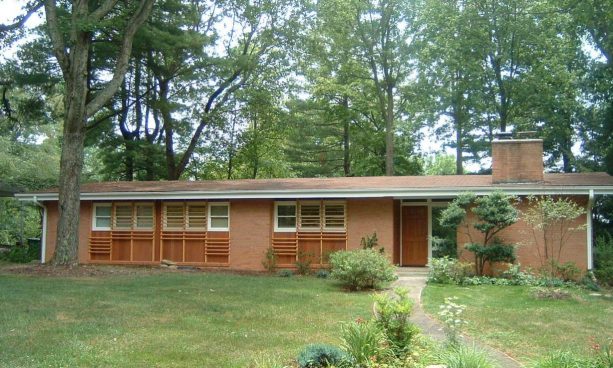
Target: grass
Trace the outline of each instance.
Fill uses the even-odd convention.
[[[371,296],[365,293],[344,293],[330,281],[313,278],[287,278],[206,273],[167,273],[163,274],[67,278],[30,276],[0,276],[0,367],[247,367],[258,357],[274,356],[286,361],[291,360],[305,344],[317,342],[338,343],[339,323],[370,314]]]
[[[613,337],[613,300],[592,296],[582,291],[576,291],[573,298],[565,300],[538,300],[532,297],[530,287],[510,286],[494,286],[488,285],[464,287],[463,286],[430,284],[424,291],[423,300],[425,311],[435,317],[445,297],[455,296],[459,298],[458,303],[468,306],[463,316],[468,322],[466,329],[469,335],[495,347],[526,363],[557,350],[569,351],[582,356],[588,356],[591,338],[602,339]]]

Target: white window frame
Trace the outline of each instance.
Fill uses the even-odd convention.
[[[112,227],[113,218],[113,214],[112,203],[95,203],[93,204],[92,213],[92,230],[97,231],[110,231]],[[96,211],[98,207],[107,207],[110,209],[109,222],[110,226],[108,227],[97,227],[96,224],[97,215],[96,217]]]
[[[298,217],[298,206],[296,201],[276,201],[274,205],[274,232],[296,232],[297,230],[299,218]],[[278,223],[279,216],[278,215],[278,206],[291,206],[292,204],[295,208],[294,216],[295,220],[295,227],[280,227]],[[283,216],[286,217],[291,217],[289,216]]]
[[[229,231],[230,225],[230,202],[208,202],[207,221],[207,231],[218,232]],[[211,211],[212,207],[227,207],[227,214],[228,226],[224,228],[216,227],[212,227],[213,218],[221,218],[221,216],[211,216]]]
[[[345,201],[323,201],[321,206],[322,230],[326,232],[342,232],[346,231],[347,225],[347,207]],[[338,206],[339,205],[343,206],[343,227],[326,227],[326,214],[325,210],[327,205],[334,205]]]

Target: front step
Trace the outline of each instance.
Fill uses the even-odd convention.
[[[398,277],[427,277],[429,272],[429,268],[427,267],[398,267],[397,269],[397,273]]]

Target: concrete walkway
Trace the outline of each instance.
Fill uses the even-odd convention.
[[[422,329],[423,333],[441,342],[445,340],[446,338],[441,324],[424,313],[421,302],[421,294],[426,284],[427,276],[427,272],[419,269],[400,269],[398,273],[399,278],[394,285],[409,289],[409,295],[415,302],[411,318],[412,322]],[[482,350],[487,352],[494,361],[502,368],[519,368],[523,367],[520,363],[515,360],[504,353],[487,345],[480,343],[469,337],[463,335],[462,340],[469,345],[473,344]]]

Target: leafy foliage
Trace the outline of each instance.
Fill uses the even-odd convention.
[[[613,236],[607,233],[597,238],[595,243],[594,262],[595,267],[594,272],[595,277],[601,282],[609,286],[613,286]]]
[[[395,268],[386,256],[372,249],[358,249],[360,250],[342,251],[335,252],[330,255],[331,275],[335,279],[339,280],[342,285],[350,290],[376,289],[387,283],[396,280]]]
[[[412,301],[408,296],[408,290],[400,288],[394,289],[395,295],[379,294],[375,296],[375,323],[380,327],[384,334],[394,355],[398,357],[404,356],[410,353],[414,340],[418,333],[418,328],[409,321],[413,305]]]

